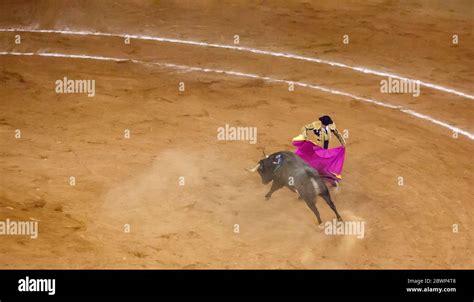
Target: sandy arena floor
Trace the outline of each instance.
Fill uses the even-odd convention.
[[[474,268],[473,247],[474,140],[442,126],[393,109],[301,86],[290,92],[286,84],[217,73],[183,70],[149,64],[54,57],[0,55],[0,220],[39,220],[39,239],[22,236],[0,236],[0,268]],[[145,35],[234,46],[234,35],[241,37],[239,46],[318,58],[400,75],[433,83],[472,95],[474,78],[473,1],[452,1],[206,1],[11,1],[0,2],[0,29],[47,29]],[[388,103],[418,112],[473,134],[474,107],[472,99],[422,86],[421,96],[380,93],[381,76],[318,63],[224,48],[136,39],[127,44],[119,37],[0,31],[0,52],[42,52],[123,58],[233,71],[313,84]],[[263,198],[269,188],[261,185],[259,176],[243,171],[261,159],[263,148],[267,153],[294,149],[290,142],[304,124],[323,114],[331,114],[340,130],[348,130],[346,161],[340,192],[331,194],[344,220],[366,221],[366,238],[358,239],[353,236],[329,236],[319,229],[311,211],[287,189],[276,192],[268,202]],[[225,125],[258,127],[258,142],[254,145],[244,141],[217,141],[217,129]],[[96,80],[96,96],[55,93],[55,81],[63,78]],[[325,222],[335,217],[320,198],[317,205]],[[452,35],[459,35],[459,45],[452,45]],[[350,44],[342,44],[342,36],[348,34]],[[15,139],[15,129],[20,129],[23,137]],[[185,92],[178,91],[179,82],[185,83]],[[68,184],[71,176],[76,177],[76,186]],[[16,35],[21,34],[21,44],[14,44]],[[130,139],[123,138],[125,129],[130,130]],[[124,225],[130,225],[130,233],[124,232]],[[239,224],[240,232],[234,233],[234,225]],[[185,185],[180,187],[179,178],[184,177]],[[399,186],[399,177],[403,177],[405,185]]]

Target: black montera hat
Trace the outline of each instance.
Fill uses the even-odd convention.
[[[328,125],[332,124],[333,122],[330,116],[324,115],[326,116],[323,116],[319,117],[319,119],[323,125],[327,126]]]

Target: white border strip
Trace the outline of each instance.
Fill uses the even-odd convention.
[[[371,74],[384,77],[390,77],[401,80],[410,81],[419,81],[420,85],[433,89],[456,95],[465,98],[473,100],[474,96],[463,92],[420,80],[404,77],[399,75],[375,70],[363,67],[353,66],[345,64],[312,57],[308,57],[295,54],[262,50],[253,48],[229,45],[202,42],[186,40],[167,38],[153,36],[130,34],[118,34],[98,32],[82,31],[57,30],[35,29],[8,28],[0,28],[0,32],[19,32],[42,33],[50,33],[70,35],[97,36],[114,37],[127,38],[141,40],[149,40],[163,42],[183,44],[206,47],[220,48],[247,52],[278,57],[281,57],[305,61],[333,66],[352,70],[367,74]]]
[[[433,123],[449,129],[454,132],[460,133],[474,141],[474,134],[471,133],[428,116],[403,107],[386,103],[376,100],[361,97],[344,92],[306,83],[289,81],[251,74],[232,71],[195,67],[168,63],[147,62],[138,60],[98,56],[53,53],[32,53],[10,52],[2,51],[0,55],[21,56],[32,56],[53,57],[62,58],[85,59],[120,62],[129,62],[147,65],[154,65],[181,70],[188,72],[199,72],[223,74],[232,76],[248,78],[261,80],[269,82],[291,84],[298,86],[317,90],[333,94],[348,97],[360,101],[371,103],[380,106],[392,109],[397,109],[403,112],[421,119],[427,120]]]

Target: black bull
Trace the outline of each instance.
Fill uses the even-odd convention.
[[[330,196],[328,188],[317,171],[311,167],[298,156],[291,152],[283,151],[274,153],[259,161],[258,165],[249,171],[253,172],[258,171],[261,177],[263,184],[267,184],[273,181],[270,191],[265,196],[268,200],[276,190],[286,186],[291,190],[296,191],[314,213],[320,225],[322,222],[319,212],[316,206],[316,198],[319,194],[334,212],[338,220],[343,221],[337,210]]]

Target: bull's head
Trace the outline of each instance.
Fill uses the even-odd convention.
[[[247,169],[247,171],[252,172],[253,172],[257,171],[261,177],[263,185],[264,184],[265,185],[272,181],[274,176],[274,164],[275,166],[273,155],[269,156],[265,155],[266,157],[258,162],[258,163],[255,167],[251,169]]]

